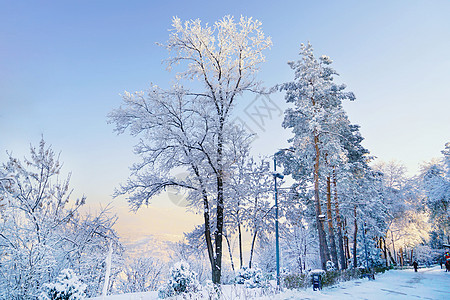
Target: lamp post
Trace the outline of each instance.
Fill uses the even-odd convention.
[[[274,174],[273,172],[275,188],[274,186],[275,210],[275,227],[276,249],[276,269],[277,285],[279,288],[280,284],[280,266],[279,247],[279,230],[278,209],[278,199],[277,194],[278,196],[277,187],[277,178],[283,179],[285,177],[281,174],[276,172],[276,155],[280,154],[283,151],[278,151],[274,156]]]

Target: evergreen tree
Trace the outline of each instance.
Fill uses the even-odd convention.
[[[290,141],[295,152],[294,159],[300,168],[296,170],[285,163],[292,163],[292,159],[282,159],[288,172],[298,173],[301,168],[303,174],[307,175],[314,185],[315,222],[318,229],[319,245],[322,268],[326,270],[326,262],[331,258],[324,228],[322,213],[322,202],[320,194],[321,182],[326,175],[331,176],[333,166],[343,151],[339,135],[340,127],[348,125],[348,121],[342,108],[342,100],[355,100],[352,92],[345,92],[345,85],[338,85],[333,80],[337,73],[329,66],[332,62],[328,56],[322,56],[318,59],[314,56],[312,47],[309,43],[301,46],[301,53],[302,59],[296,62],[289,62],[290,67],[295,71],[294,81],[280,85],[280,89],[286,92],[286,101],[293,104],[294,108],[286,110],[283,128],[291,128],[294,136]],[[336,248],[333,244],[333,260],[337,262]],[[329,235],[334,236],[333,228],[329,222]],[[328,219],[332,222],[329,212]]]
[[[80,281],[74,272],[70,269],[64,269],[58,277],[56,282],[45,285],[47,292],[43,293],[40,297],[44,300],[80,300],[85,299],[84,289],[86,289],[86,285]]]

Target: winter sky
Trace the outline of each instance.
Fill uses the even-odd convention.
[[[124,198],[112,200],[112,192],[129,174],[128,168],[136,158],[132,153],[133,139],[126,135],[117,136],[112,131],[114,126],[106,124],[106,114],[120,105],[122,92],[147,89],[151,82],[167,88],[176,72],[166,72],[162,60],[167,58],[165,50],[154,43],[167,41],[172,16],[179,16],[182,20],[199,18],[204,22],[212,23],[225,15],[254,17],[262,22],[265,34],[271,36],[273,44],[267,55],[258,78],[268,86],[292,80],[293,74],[285,62],[298,59],[300,43],[310,41],[317,55],[326,54],[334,60],[334,67],[340,74],[339,82],[344,82],[358,99],[345,105],[351,121],[360,125],[365,147],[381,160],[387,161],[395,159],[404,162],[412,175],[417,172],[421,163],[440,156],[445,143],[450,141],[450,1],[435,1],[266,1],[6,1],[0,0],[0,162],[6,162],[8,151],[21,158],[27,153],[30,143],[37,144],[41,136],[60,153],[66,172],[71,171],[75,196],[85,194],[91,207],[112,202],[113,210],[119,214],[118,228],[120,233],[132,237],[154,234],[175,239],[198,222],[181,207],[176,206],[163,194],[152,206],[136,214],[129,213]],[[286,146],[290,133],[281,128],[282,115],[278,113],[286,108],[280,92],[267,99],[256,99],[250,94],[242,99],[236,110],[236,120],[244,123],[259,137],[253,142],[254,154],[269,155]],[[270,105],[272,115],[261,118],[253,114],[262,104]]]

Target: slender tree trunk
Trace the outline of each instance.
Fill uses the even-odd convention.
[[[205,235],[205,239],[207,247],[209,261],[210,261],[212,271],[214,268],[215,263],[214,256],[214,252],[212,244],[211,235],[210,225],[209,210],[209,204],[206,192],[205,190],[202,190],[203,197],[204,211],[204,217]]]
[[[254,233],[252,239],[251,247],[250,252],[249,264],[249,268],[253,267],[252,266],[252,262],[254,250],[255,243],[257,236],[258,230],[259,229],[255,228]],[[258,202],[258,196],[255,196],[254,207],[254,215],[253,217],[255,221],[257,219],[256,214]]]
[[[212,280],[214,284],[221,284],[222,250],[222,236],[223,232],[224,210],[223,178],[223,139],[224,117],[220,115],[219,126],[217,150],[217,172],[216,176],[217,188],[217,205],[216,214],[217,220],[216,220],[215,243],[215,256],[214,260],[215,262],[214,267],[212,271]]]
[[[344,217],[344,227],[345,229],[344,234],[344,238],[345,250],[347,261],[346,259],[346,264],[348,267],[348,263],[351,257],[350,252],[349,240],[347,226],[347,221]]]
[[[347,234],[344,234],[344,238],[343,236],[344,242],[344,246],[346,261],[348,262],[351,257],[350,253],[349,244],[349,240]]]
[[[331,257],[336,269],[340,270],[339,269],[339,265],[337,252],[335,239],[334,228],[332,220],[333,219],[332,215],[331,202],[331,179],[328,175],[327,180],[327,212],[328,224],[330,243],[330,247]]]
[[[235,270],[233,260],[231,245],[229,239],[228,235],[224,232],[224,236],[227,243],[230,258],[231,266],[234,273]]]
[[[390,249],[386,247],[387,252],[389,256],[389,258],[390,258],[393,265],[397,265],[397,264],[391,253]]]
[[[300,274],[304,273],[303,272],[302,265],[302,260],[301,256],[298,256],[297,262],[298,264]]]
[[[400,264],[403,268],[404,265],[403,256],[403,251],[402,247],[400,247],[399,252],[399,256]]]
[[[344,251],[344,247],[342,229],[342,224],[340,216],[339,203],[338,195],[337,191],[336,172],[334,167],[333,172],[333,178],[334,192],[335,210],[337,227],[338,231],[337,230],[338,240],[338,244],[340,257],[341,269],[345,269],[347,268],[347,264]]]
[[[253,235],[251,246],[250,253],[249,264],[249,268],[253,267],[252,266],[252,262],[254,250],[255,243],[257,235],[257,231],[255,228],[255,231]]]
[[[384,250],[383,248],[384,254],[386,267],[390,266],[389,265],[388,263],[387,250],[386,242],[385,238],[382,238],[383,244],[383,246]]]
[[[303,251],[303,270],[307,271],[306,270],[306,265],[305,260],[306,262],[307,248],[307,244],[305,243]]]
[[[208,198],[206,190],[204,187],[204,185],[198,169],[195,165],[191,165],[192,169],[196,176],[199,181],[202,190],[200,191],[202,192],[204,217],[204,230],[206,244],[207,248],[208,256],[210,262],[211,268],[211,270],[214,270],[215,262],[215,258],[214,251],[212,243],[211,235],[210,220],[210,214],[209,216],[210,211]]]
[[[243,265],[243,255],[242,238],[241,225],[239,221],[238,228],[238,233],[239,251],[240,265],[240,269],[242,269]]]
[[[395,247],[394,239],[392,229],[391,232],[391,237],[393,250],[395,261],[396,259],[396,265],[397,263],[397,257]]]
[[[314,194],[315,202],[316,222],[318,231],[319,243],[319,247],[322,269],[326,271],[326,262],[330,259],[329,254],[326,238],[323,222],[321,220],[319,216],[321,215],[321,205],[319,195],[319,164],[320,158],[319,145],[319,139],[317,134],[314,134],[315,159],[314,170]]]
[[[353,262],[354,268],[357,268],[357,234],[358,230],[357,219],[357,214],[356,205],[354,208],[354,229],[353,246]]]

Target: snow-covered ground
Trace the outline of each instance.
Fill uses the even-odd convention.
[[[417,273],[410,269],[406,270],[397,270],[389,271],[384,274],[377,275],[375,281],[370,281],[363,279],[341,283],[332,287],[325,288],[321,291],[312,291],[312,289],[296,291],[294,290],[286,290],[279,294],[256,297],[252,297],[250,292],[239,290],[231,286],[224,286],[224,299],[258,299],[262,300],[277,299],[360,299],[450,299],[450,271],[448,274],[438,266],[435,267],[419,269]],[[157,292],[142,293],[108,296],[104,300],[150,300],[157,299]],[[103,297],[92,298],[92,299],[101,300]],[[189,299],[201,299],[200,296]]]
[[[438,267],[419,269],[416,274],[412,269],[404,270],[393,270],[377,276],[375,281],[369,281],[365,279],[346,282],[340,284],[329,288],[325,288],[319,292],[306,291],[296,292],[288,291],[277,296],[275,299],[300,299],[304,298],[313,299],[411,299],[450,299],[450,273],[445,272]]]

